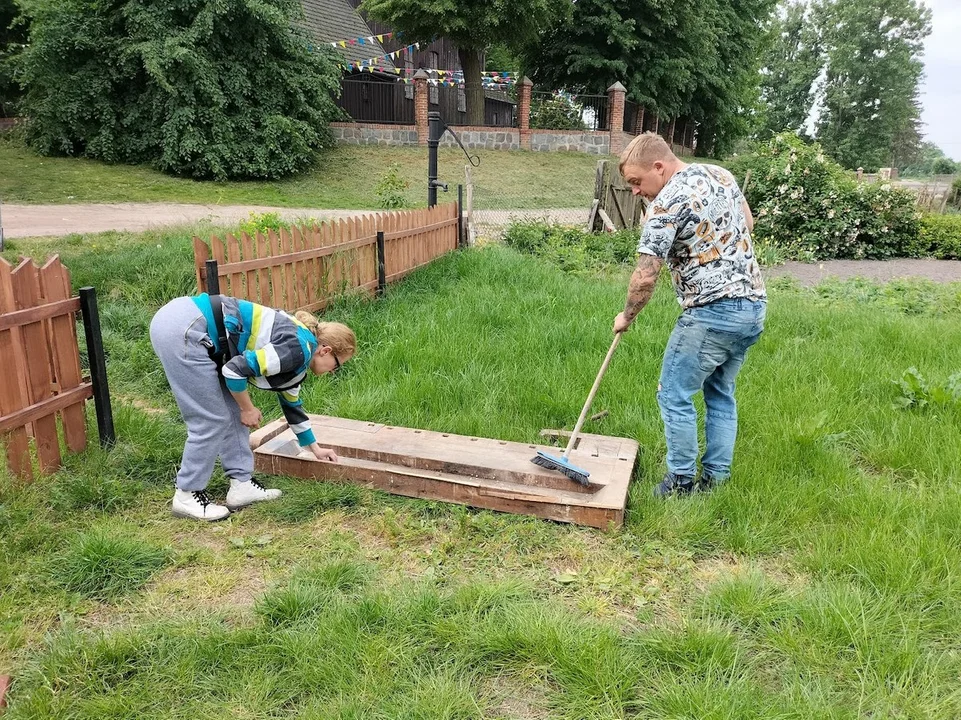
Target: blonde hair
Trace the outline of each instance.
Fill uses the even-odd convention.
[[[347,326],[341,323],[333,322],[321,322],[311,313],[304,311],[298,311],[295,315],[296,320],[303,324],[317,339],[321,346],[329,346],[337,357],[345,360],[352,357],[356,351],[356,337],[354,332]]]
[[[677,159],[667,142],[660,135],[650,132],[646,132],[633,139],[623,151],[620,156],[619,169],[623,175],[625,167],[629,165],[638,166],[645,170],[650,169],[656,161],[670,162]]]

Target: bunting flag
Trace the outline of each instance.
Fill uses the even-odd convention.
[[[375,42],[383,43],[385,39],[392,37],[396,33],[390,32],[371,36],[346,39],[329,42],[328,44],[333,47],[345,48],[351,45],[360,45],[375,44]]]
[[[416,43],[386,54],[363,60],[355,61],[340,65],[344,69],[358,69],[370,72],[374,68],[384,72],[395,72],[399,74],[399,69],[388,67],[384,64],[387,59],[394,59],[398,58],[405,53],[410,53],[420,48],[420,44]]]

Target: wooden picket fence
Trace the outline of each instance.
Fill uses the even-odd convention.
[[[75,316],[81,309],[80,297],[72,297],[69,271],[61,263],[56,255],[39,268],[29,259],[24,259],[14,268],[0,257],[0,364],[5,378],[0,386],[0,433],[5,445],[7,466],[14,475],[24,479],[33,478],[31,444],[34,448],[41,472],[51,472],[60,467],[62,461],[58,428],[58,416],[63,430],[65,445],[71,451],[80,451],[86,447],[85,401],[93,396],[92,383],[82,377]]]
[[[194,236],[194,254],[198,286],[201,292],[209,292],[206,267],[209,260],[217,260],[218,293],[289,311],[301,310],[314,311],[322,309],[336,296],[355,291],[374,292],[457,247],[461,236],[460,208],[457,202],[422,210],[375,213],[351,219],[325,222],[309,226],[284,228],[277,232],[210,237],[210,244]]]

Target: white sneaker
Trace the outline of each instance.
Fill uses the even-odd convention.
[[[175,517],[196,519],[206,521],[215,521],[224,519],[230,515],[230,511],[227,507],[214,503],[205,490],[199,491],[184,491],[176,489],[172,504],[172,513]]]
[[[266,488],[252,477],[248,482],[240,482],[231,478],[230,488],[227,494],[226,504],[230,511],[235,511],[241,508],[257,502],[274,500],[279,498],[282,494],[282,490]]]

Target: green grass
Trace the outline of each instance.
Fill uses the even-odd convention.
[[[366,209],[379,207],[375,188],[392,163],[398,163],[401,178],[410,184],[403,194],[409,206],[426,206],[427,148],[408,148],[337,146],[324,152],[312,170],[286,180],[271,182],[205,182],[172,177],[148,168],[106,164],[85,159],[41,157],[11,139],[0,138],[0,199],[7,203],[88,203],[165,202],[340,209]],[[479,207],[533,208],[554,207],[590,207],[597,156],[580,153],[547,153],[478,151],[482,165],[474,169],[475,195]],[[456,185],[465,183],[465,158],[460,148],[439,150],[439,177],[451,187],[446,197],[456,198]]]
[[[810,291],[783,281],[772,283],[767,332],[749,356],[739,383],[740,432],[732,482],[708,495],[659,503],[649,493],[663,471],[664,442],[654,395],[663,347],[678,309],[666,282],[622,343],[594,405],[611,413],[586,430],[636,438],[642,447],[624,529],[610,533],[282,477],[271,480],[286,493],[279,503],[251,508],[214,527],[174,520],[167,505],[184,434],[146,338],[147,322],[160,301],[190,288],[189,230],[136,236],[117,234],[52,241],[18,241],[12,254],[61,250],[76,285],[93,283],[100,293],[119,441],[116,449],[71,456],[64,471],[23,488],[0,480],[0,672],[13,672],[9,718],[550,718],[953,718],[961,715],[961,553],[960,407],[946,403],[900,410],[896,382],[910,366],[937,384],[959,369],[947,350],[961,344],[957,286],[906,284],[895,294],[853,282]],[[392,289],[385,301],[342,301],[327,313],[359,331],[359,353],[338,377],[312,379],[303,394],[309,411],[520,442],[533,440],[542,427],[571,427],[610,339],[610,323],[623,301],[627,272],[571,275],[542,260],[496,246],[444,258]],[[80,578],[123,579],[120,593],[81,592],[57,569],[80,566]],[[78,563],[80,540],[104,533],[95,563]],[[99,567],[132,560],[137,573],[101,572]],[[135,559],[150,547],[167,553],[160,564]],[[272,397],[255,398],[270,418],[280,415]],[[218,473],[210,490],[221,497],[227,485]]]

